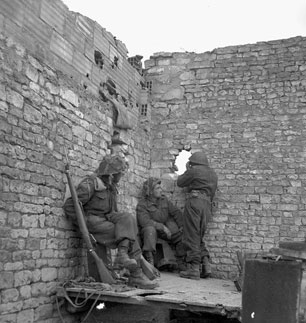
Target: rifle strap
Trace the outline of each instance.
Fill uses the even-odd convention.
[[[106,189],[106,187],[103,182],[99,177],[95,177],[94,186],[95,184],[95,191],[102,191]]]

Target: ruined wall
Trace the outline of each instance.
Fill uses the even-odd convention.
[[[305,240],[305,214],[306,152],[305,144],[306,104],[305,90],[306,62],[305,54],[306,38],[298,38],[239,46],[222,48],[201,54],[187,53],[159,53],[146,62],[146,80],[152,82],[152,130],[154,134],[151,160],[152,174],[169,178],[174,161],[180,150],[191,147],[191,151],[204,150],[219,176],[219,187],[216,199],[217,208],[206,236],[206,240],[211,254],[215,274],[219,277],[234,277],[237,272],[237,262],[236,251],[258,252],[267,251],[281,240],[296,241]],[[179,205],[183,205],[184,197],[174,181],[168,188],[168,194],[174,198]]]
[[[63,214],[62,206],[68,191],[64,171],[66,150],[70,159],[72,176],[75,183],[82,177],[96,169],[102,157],[112,151],[119,152],[127,157],[130,167],[122,182],[120,189],[120,206],[134,214],[139,189],[147,174],[149,163],[149,130],[147,118],[140,120],[137,104],[146,100],[146,92],[139,83],[144,79],[130,64],[124,56],[125,46],[118,41],[116,46],[114,38],[101,27],[84,17],[69,12],[61,1],[0,1],[0,234],[0,322],[59,322],[55,300],[55,288],[62,282],[83,274],[86,270],[85,252],[81,248],[80,237]],[[109,77],[113,80],[119,93],[126,97],[129,103],[127,109],[134,119],[133,130],[123,130],[114,128],[111,106],[101,99],[98,93],[99,84]],[[104,55],[104,67],[100,67],[94,60],[94,49],[99,49]],[[121,145],[115,144],[113,140],[115,129],[127,144]],[[116,67],[112,67],[113,48],[122,59]],[[77,319],[66,317],[66,323]]]

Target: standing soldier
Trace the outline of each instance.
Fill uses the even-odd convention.
[[[95,238],[98,242],[104,245],[112,246],[118,249],[116,264],[122,268],[128,269],[130,273],[128,284],[140,288],[149,289],[158,286],[155,282],[149,280],[143,273],[140,265],[141,251],[137,238],[137,227],[136,218],[132,215],[126,212],[118,212],[117,205],[117,186],[122,175],[127,167],[125,160],[119,156],[105,156],[95,173],[86,177],[81,181],[76,190],[79,202],[82,206],[88,230]],[[77,225],[75,212],[72,198],[68,198],[64,205],[65,214]]]
[[[207,226],[207,224],[211,217],[211,204],[216,191],[218,178],[214,170],[209,167],[207,156],[202,152],[196,152],[191,155],[188,162],[186,165],[186,171],[177,178],[177,185],[180,187],[187,187],[189,194],[184,208],[183,225],[183,241],[187,254],[186,258],[187,270],[179,272],[181,277],[193,279],[197,280],[200,279],[200,265],[202,261],[204,272],[203,274],[203,278],[209,277],[211,274],[211,270],[209,260],[209,254],[207,250],[203,239]]]

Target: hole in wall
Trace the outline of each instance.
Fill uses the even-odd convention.
[[[183,174],[186,170],[186,163],[188,162],[190,155],[191,157],[191,152],[187,150],[182,150],[176,158],[174,164],[178,170],[174,172],[179,175]]]
[[[94,58],[95,62],[98,66],[99,67],[101,68],[99,69],[103,69],[104,62],[103,58],[102,53],[96,50],[94,52]]]

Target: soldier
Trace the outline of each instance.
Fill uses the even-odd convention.
[[[186,170],[183,174],[178,176],[177,183],[178,187],[187,187],[188,189],[189,195],[184,208],[183,225],[183,241],[187,254],[186,258],[187,270],[179,272],[181,277],[199,280],[200,279],[200,263],[202,262],[205,272],[201,274],[204,278],[211,276],[211,270],[209,260],[209,254],[205,246],[203,239],[207,226],[207,224],[211,217],[211,204],[216,191],[218,178],[214,170],[209,167],[207,156],[202,152],[196,152],[191,155],[188,162],[186,165]]]
[[[182,270],[186,268],[184,260],[185,260],[185,251],[182,244],[182,212],[175,206],[162,194],[161,181],[155,177],[151,177],[143,183],[142,196],[136,208],[137,220],[140,230],[140,234],[143,240],[143,254],[147,261],[154,265],[154,254],[156,251],[156,243],[158,237],[167,241],[175,247],[175,254],[179,270]]]
[[[99,243],[117,248],[118,252],[115,262],[119,267],[128,269],[130,273],[128,284],[136,287],[148,289],[157,287],[157,284],[146,277],[142,271],[140,264],[141,250],[137,238],[137,225],[135,217],[126,212],[118,212],[117,203],[117,186],[121,177],[126,169],[127,165],[124,159],[118,156],[105,156],[95,173],[84,178],[77,187],[77,193],[79,201],[82,205],[88,230],[95,238]],[[64,205],[64,209],[67,216],[77,225],[72,198],[68,198]]]

